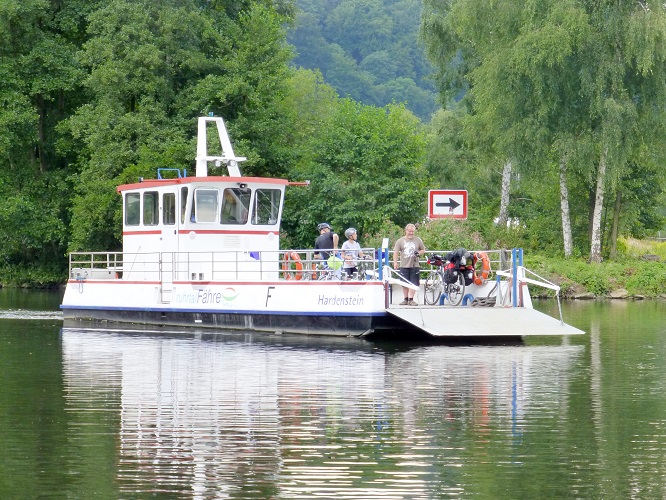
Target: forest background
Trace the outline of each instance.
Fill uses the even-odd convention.
[[[225,118],[237,154],[247,157],[242,173],[311,181],[310,187],[289,189],[284,212],[282,248],[311,248],[317,222],[328,221],[339,231],[356,226],[363,247],[377,246],[383,235],[396,239],[407,222],[419,222],[419,234],[431,249],[523,247],[537,269],[572,289],[601,295],[621,286],[636,294],[659,295],[666,289],[665,245],[637,243],[664,230],[664,125],[666,121],[666,10],[659,2],[428,0],[217,0],[58,0],[0,1],[0,284],[52,285],[64,282],[68,251],[121,249],[121,203],[115,185],[154,175],[158,167],[189,168],[193,165],[196,116],[211,113]],[[427,189],[468,189],[470,217],[464,221],[427,221]]]

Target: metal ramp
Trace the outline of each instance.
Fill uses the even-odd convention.
[[[533,335],[571,335],[584,334],[585,332],[562,322],[555,318],[534,309],[518,307],[479,307],[413,306],[411,307],[393,307],[385,309],[388,313],[435,337],[513,337]]]

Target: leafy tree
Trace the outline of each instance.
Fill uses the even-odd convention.
[[[284,97],[276,103],[278,114],[282,116],[285,125],[281,130],[283,135],[276,146],[281,148],[284,164],[288,166],[288,176],[293,180],[300,181],[305,179],[301,176],[301,168],[311,163],[316,153],[311,146],[313,139],[325,133],[332,114],[336,111],[339,99],[334,89],[324,82],[320,72],[302,69],[297,69],[286,81]]]
[[[593,193],[589,222],[590,259],[597,262],[601,257],[602,210],[607,189],[614,189],[632,157],[640,150],[659,150],[660,139],[651,131],[663,128],[664,112],[664,43],[664,11],[658,3],[649,2],[636,4],[599,2],[582,5],[569,0],[554,0],[537,5],[511,1],[487,2],[459,0],[444,3],[427,0],[423,29],[429,53],[438,68],[439,82],[443,95],[449,97],[466,88],[471,112],[465,121],[490,134],[491,141],[485,156],[495,155],[517,165],[519,175],[536,175],[544,179],[544,169],[562,167],[588,187],[582,192]],[[560,185],[566,186],[566,178],[560,177]],[[569,214],[563,214],[563,224]]]
[[[249,160],[245,166],[245,174],[260,174],[281,169],[279,158],[272,155],[270,146],[276,130],[280,129],[272,102],[280,96],[290,52],[284,43],[283,18],[268,6],[251,3],[247,10],[234,11],[231,18],[223,5],[183,1],[160,2],[115,0],[90,15],[90,38],[84,45],[79,57],[89,74],[85,84],[90,100],[67,123],[67,129],[81,145],[80,173],[76,180],[71,248],[106,249],[118,246],[120,221],[120,201],[113,189],[118,183],[134,181],[141,176],[153,176],[157,167],[187,166],[193,163],[196,116],[209,112],[223,116],[228,122],[236,146]]]
[[[0,248],[0,263],[11,269],[18,280],[30,273],[36,281],[55,280],[65,267],[69,199],[67,177],[71,172],[76,157],[58,149],[63,137],[57,127],[58,122],[69,115],[82,101],[80,86],[83,74],[78,67],[75,56],[77,48],[83,37],[88,13],[98,2],[60,2],[42,1],[18,2],[3,0],[0,5],[0,120],[2,131],[0,135],[0,193],[3,203],[0,213],[0,237],[4,243]]]
[[[290,215],[284,225],[291,245],[309,248],[312,244],[316,223],[327,220],[340,232],[350,226],[358,229],[360,242],[388,221],[401,226],[421,219],[426,211],[426,196],[429,180],[423,162],[425,150],[425,135],[417,119],[402,106],[390,105],[384,108],[365,106],[348,99],[341,99],[329,115],[324,132],[313,137],[309,145],[314,152],[311,161],[301,165],[291,174],[311,181],[310,187],[289,193],[288,208]]]
[[[368,105],[383,106],[390,103],[406,103],[407,108],[424,120],[428,120],[436,108],[436,97],[429,77],[432,69],[418,44],[418,23],[421,7],[419,0],[343,0],[327,2],[298,0],[299,11],[294,27],[288,34],[288,40],[295,46],[297,53],[293,63],[301,67],[320,70],[326,81],[336,89],[341,96],[349,97]]]
[[[383,50],[391,40],[392,24],[392,19],[383,8],[382,0],[355,0],[341,2],[326,16],[325,33],[329,40],[335,40],[340,47],[358,63],[366,57],[375,52]]]

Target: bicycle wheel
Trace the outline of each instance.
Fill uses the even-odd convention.
[[[424,294],[424,300],[426,304],[431,305],[437,304],[440,298],[443,289],[443,281],[441,275],[438,271],[431,271],[427,276],[425,281]]]
[[[461,303],[465,293],[465,282],[464,278],[463,273],[459,272],[458,275],[458,282],[448,285],[448,299],[451,305],[456,306]]]
[[[357,266],[358,272],[358,276],[359,280],[366,280],[367,278],[368,271],[371,271],[373,266],[373,262],[369,260],[359,260]]]

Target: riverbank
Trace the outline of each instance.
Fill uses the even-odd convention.
[[[609,261],[593,265],[581,259],[562,259],[533,255],[525,258],[525,266],[532,272],[561,287],[560,296],[566,299],[595,299],[599,298],[620,299],[642,299],[649,298],[666,299],[666,262],[652,258],[627,258],[622,261]],[[531,287],[531,295],[535,297],[553,297],[555,292],[538,287]]]

